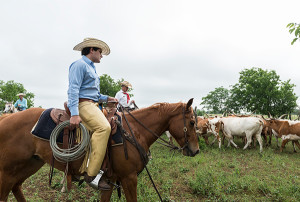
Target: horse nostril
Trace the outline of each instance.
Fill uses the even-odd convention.
[[[196,154],[194,155],[199,154],[199,148],[195,153]]]

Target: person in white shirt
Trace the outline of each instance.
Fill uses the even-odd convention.
[[[134,110],[134,108],[130,108],[131,104],[135,104],[135,102],[132,98],[131,100],[129,93],[128,95],[128,89],[129,87],[132,88],[131,84],[127,81],[124,81],[120,83],[121,85],[121,89],[120,91],[116,93],[115,98],[118,99],[119,105],[118,103],[118,108],[120,112],[121,110],[120,105],[126,108],[131,111],[132,110]]]

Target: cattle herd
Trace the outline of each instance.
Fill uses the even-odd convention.
[[[280,148],[280,152],[282,152],[287,142],[292,141],[294,152],[296,152],[295,143],[300,150],[300,145],[298,141],[300,140],[300,121],[294,120],[283,119],[284,115],[277,119],[271,118],[265,118],[262,116],[256,116],[248,115],[250,116],[232,114],[226,117],[220,117],[216,116],[212,117],[197,116],[196,123],[196,132],[199,137],[203,137],[207,145],[212,144],[217,140],[219,144],[218,144],[220,149],[223,141],[223,145],[226,138],[228,142],[228,148],[231,143],[234,147],[239,148],[234,141],[234,136],[241,137],[245,141],[245,145],[242,149],[246,149],[253,143],[256,147],[256,140],[258,141],[260,148],[260,152],[264,151],[263,150],[263,143],[262,139],[263,137],[266,146],[271,145],[271,141],[273,134],[277,140],[277,145],[279,148],[279,143],[278,139],[281,139],[282,141]],[[208,137],[210,136],[214,136],[214,140],[209,144]],[[166,133],[171,142],[172,140],[170,133],[167,131]]]

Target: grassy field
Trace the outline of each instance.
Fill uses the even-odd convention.
[[[206,146],[202,140],[199,141],[201,153],[194,157],[186,157],[178,152],[170,152],[169,149],[158,144],[154,144],[151,149],[153,159],[148,164],[148,168],[153,178],[164,201],[300,201],[300,151],[294,153],[290,142],[282,154],[275,146],[276,141],[272,140],[273,146],[265,148],[262,154],[259,153],[259,147],[246,150],[223,147],[220,151],[216,145],[212,146]],[[61,186],[59,183],[63,174],[56,171],[53,181],[52,187],[48,187],[48,178],[49,166],[45,165],[42,169],[30,178],[26,180],[23,186],[24,194],[28,201],[95,201],[98,197],[98,192],[93,190],[84,183],[79,187],[74,183],[73,188],[68,194],[60,192]],[[160,201],[147,175],[145,169],[140,175],[138,179],[138,201]],[[111,201],[125,201],[124,194],[119,200],[115,190]],[[234,140],[241,148],[244,144],[239,140]],[[16,201],[11,193],[8,201]]]

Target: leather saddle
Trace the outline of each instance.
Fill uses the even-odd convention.
[[[116,111],[118,110],[117,109],[114,103],[109,103],[106,108],[103,108],[103,113],[107,119],[111,126],[111,135],[113,135],[116,133],[117,129],[117,125],[115,121],[116,120],[118,119],[117,114],[121,117],[121,113]],[[67,102],[65,102],[64,105],[65,110],[61,109],[57,109],[55,108],[50,112],[50,116],[52,119],[57,125],[65,121],[70,120],[71,115],[70,112],[70,111],[67,105]]]
[[[108,103],[106,108],[102,108],[104,109],[102,110],[104,114],[111,126],[111,132],[110,137],[117,133],[117,125],[116,120],[118,120],[118,116],[115,114],[118,114],[120,118],[121,117],[121,113],[117,112],[116,103]],[[64,105],[65,110],[59,109],[54,108],[50,113],[50,116],[52,119],[57,125],[65,121],[70,120],[71,115],[70,112],[69,108],[67,106],[67,102],[65,102]],[[101,170],[105,170],[111,172],[111,167],[108,156],[108,153],[106,152],[104,161],[103,161]],[[64,130],[63,144],[63,148],[67,148],[67,145],[69,141],[69,127],[66,127]],[[72,183],[72,173],[69,171],[73,168],[71,168],[71,165],[69,165],[69,170],[67,174],[67,186],[68,190],[70,190],[72,186],[71,181]],[[108,143],[108,145],[114,144],[114,142],[111,137]],[[51,180],[50,178],[49,184],[51,184]],[[72,141],[73,143],[74,145],[74,141]]]

